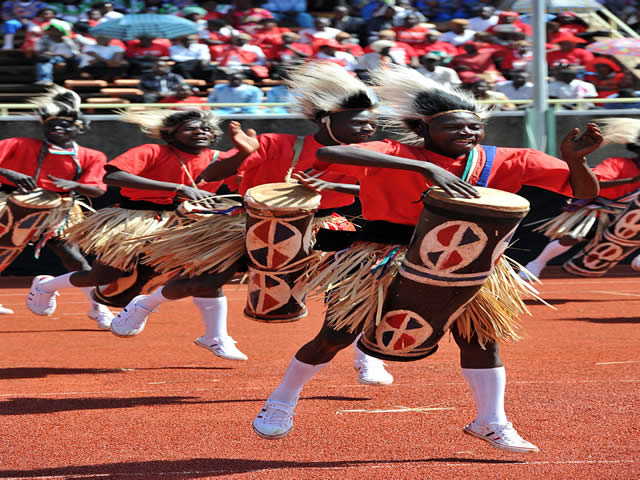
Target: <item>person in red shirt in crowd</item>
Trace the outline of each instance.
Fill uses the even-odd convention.
[[[549,43],[557,45],[558,49],[547,52],[547,62],[549,66],[560,63],[585,66],[593,62],[595,58],[594,54],[584,49],[577,47],[577,44],[583,44],[588,42],[569,33],[563,32],[554,35],[552,40]]]
[[[218,2],[213,0],[202,2],[201,7],[205,9],[208,12],[203,16],[203,20],[209,21],[210,20],[221,20],[225,18],[225,14],[222,13],[217,10],[217,6]]]
[[[164,140],[165,144],[145,144],[131,149],[104,165],[104,183],[120,187],[122,199],[118,207],[101,209],[78,225],[68,231],[68,239],[80,238],[79,246],[99,256],[89,271],[77,271],[57,277],[42,274],[34,278],[27,302],[31,311],[39,315],[52,315],[56,308],[56,297],[60,289],[73,287],[86,288],[110,284],[131,275],[137,271],[138,254],[130,254],[131,239],[140,236],[141,231],[148,233],[161,229],[181,200],[205,200],[219,187],[219,183],[202,183],[195,180],[214,161],[219,158],[220,152],[208,148],[219,133],[218,119],[212,112],[196,110],[178,112],[170,111],[150,111],[124,114],[125,120],[139,124],[147,134]],[[257,146],[251,132],[247,136],[236,122],[232,122],[228,132],[238,149],[233,155],[237,161],[247,157]],[[226,330],[226,319],[210,318],[207,312],[218,307],[219,300],[205,296],[193,300],[203,313],[203,320],[207,329],[216,328]],[[220,340],[222,355],[227,351],[233,356],[239,356],[232,339],[226,336]],[[140,240],[140,247],[144,246],[144,240]]]
[[[489,72],[497,73],[498,71],[494,62],[498,48],[482,48],[481,50],[476,42],[467,42],[460,47],[466,52],[455,56],[447,66],[457,71],[470,71],[479,74],[485,74]]]
[[[161,57],[169,57],[169,51],[170,41],[167,39],[156,39],[151,36],[145,35],[140,35],[137,39],[127,42],[127,47],[124,54],[124,58],[128,61],[129,65],[128,76],[133,77],[139,76],[143,72],[151,69],[154,59]]]
[[[26,192],[39,188],[57,193],[63,197],[80,195],[92,198],[101,197],[107,189],[102,180],[103,169],[107,157],[101,152],[80,146],[76,142],[77,136],[88,130],[88,121],[81,115],[80,108],[81,98],[74,92],[55,86],[45,96],[33,100],[34,104],[39,105],[38,112],[42,125],[44,140],[20,137],[7,139],[0,141],[0,179],[2,183],[1,190],[8,193],[15,191]],[[59,236],[54,236],[45,243],[60,259],[65,268],[70,271],[91,269],[76,245],[65,241]],[[83,290],[92,305],[88,315],[103,329],[108,329],[113,315],[107,308],[93,301],[89,294],[89,290]]]
[[[207,98],[196,96],[193,87],[186,83],[182,83],[176,89],[174,95],[168,96],[158,101],[158,103],[174,103],[197,104],[203,104],[207,103]],[[191,110],[195,109],[208,110],[210,107],[204,105],[200,106],[190,105],[191,106],[179,107],[175,106],[170,108],[177,110]]]
[[[396,37],[397,41],[406,43],[414,47],[423,43],[426,32],[430,30],[429,26],[420,23],[420,19],[415,13],[411,13],[404,17],[403,24],[402,26],[393,27],[392,30],[396,32]]]
[[[458,48],[451,44],[440,40],[441,33],[436,30],[428,30],[425,34],[421,43],[414,45],[413,48],[419,57],[431,52],[442,52],[451,57],[456,55],[460,52]]]
[[[494,34],[500,25],[508,24],[517,27],[527,37],[532,37],[532,27],[525,23],[520,20],[520,16],[518,13],[509,11],[504,11],[499,13],[498,17],[499,17],[497,24],[487,29],[486,31],[491,34]]]
[[[207,29],[199,32],[200,42],[210,46],[226,44],[230,43],[232,31],[225,21],[221,19],[212,19],[207,21]]]
[[[626,197],[640,189],[640,121],[626,118],[611,118],[598,120],[603,127],[604,143],[625,143],[628,151],[633,153],[634,157],[611,157],[604,160],[592,170],[599,180],[600,192],[597,197],[588,202],[577,202],[571,209],[572,215],[563,214],[567,219],[566,224],[571,224],[571,228],[567,229],[567,235],[553,240],[548,244],[535,259],[526,264],[525,270],[539,278],[549,261],[568,251],[575,245],[590,238],[596,233],[604,230],[615,218],[613,214],[606,213],[607,201],[617,201],[623,205],[633,200]],[[587,231],[585,223],[592,220],[594,212],[597,216],[597,232],[592,228]],[[530,276],[523,271],[520,275],[527,280]],[[582,218],[582,222],[575,222],[575,218]],[[557,226],[554,230],[562,227]]]
[[[350,34],[346,32],[341,32],[336,35],[335,39],[341,46],[341,50],[348,53],[357,58],[364,54],[364,49],[357,43],[357,38],[355,38]]]
[[[260,47],[265,53],[267,56],[267,50],[271,50],[282,43],[282,34],[291,31],[287,28],[279,27],[275,19],[271,18],[264,18],[259,23],[260,27],[253,32],[251,43]]]
[[[596,58],[586,66],[586,69],[583,80],[591,83],[595,86],[598,93],[598,97],[605,98],[611,95],[619,93],[620,83],[624,80],[625,76],[620,65],[610,58],[600,56]]]
[[[509,48],[507,48],[498,53],[495,62],[502,73],[506,73],[515,70],[529,70],[531,62],[533,61],[533,54],[531,50],[531,43],[525,40],[521,40],[512,43]]]
[[[202,173],[203,180],[218,181],[238,175],[240,180],[239,193],[244,195],[249,188],[268,183],[282,182],[291,168],[295,172],[303,172],[311,168],[315,161],[316,153],[322,146],[366,142],[376,130],[375,98],[369,89],[360,81],[335,64],[313,62],[301,66],[290,72],[285,81],[292,89],[303,115],[318,125],[315,133],[302,137],[286,134],[263,134],[258,136],[259,148],[242,163],[232,158],[223,159],[213,164]],[[121,332],[130,331],[132,335],[140,333],[150,313],[163,303],[195,295],[211,295],[221,290],[225,280],[244,267],[246,259],[242,258],[224,272],[208,273],[192,278],[175,277],[160,289],[148,296],[135,298],[114,320],[113,325]],[[359,191],[354,178],[340,174],[328,173],[323,179],[335,186],[339,190],[323,192],[319,210],[315,215],[317,219],[348,208],[353,215],[354,194]],[[359,381],[368,384],[390,384],[394,378],[385,371],[382,362],[367,356],[357,349],[355,366],[359,371]]]
[[[298,42],[299,36],[293,32],[286,32],[281,37],[282,43],[278,45],[267,54],[267,58],[273,62],[285,64],[294,63],[298,63],[312,57],[314,53],[313,48],[309,45]]]
[[[381,30],[378,34],[378,40],[390,41],[394,44],[389,51],[390,54],[397,63],[408,65],[417,62],[417,54],[415,49],[409,44],[402,42],[396,42],[396,33],[392,30]],[[368,44],[364,50],[365,54],[374,52],[374,49],[370,46],[373,44]]]
[[[559,12],[556,17],[549,21],[560,23],[559,31],[569,33],[575,36],[579,36],[587,31],[589,26],[583,19],[579,17],[573,12]]]
[[[20,49],[30,55],[33,51],[35,43],[43,34],[43,28],[48,25],[51,21],[55,19],[56,14],[54,10],[50,8],[41,8],[36,14],[36,16],[30,19],[26,27],[26,30],[23,42]]]
[[[273,18],[273,14],[264,8],[256,7],[252,7],[252,0],[233,0],[233,6],[227,13],[226,17],[229,24],[233,27],[244,31],[251,34],[258,29],[259,22],[265,18]]]
[[[395,123],[402,122],[413,141],[406,143],[390,140],[354,145],[324,147],[317,152],[318,167],[358,177],[363,218],[367,221],[362,233],[348,250],[366,251],[376,243],[387,253],[391,244],[408,243],[422,210],[422,194],[435,184],[452,197],[472,198],[480,196],[473,185],[479,184],[509,192],[517,192],[525,183],[580,198],[590,198],[598,194],[598,182],[588,166],[585,156],[598,148],[603,139],[596,125],[590,124],[582,137],[576,128],[561,142],[563,161],[532,149],[488,147],[479,145],[484,136],[484,110],[471,98],[454,90],[445,89],[411,69],[395,67],[377,72],[376,94],[386,102],[387,113]],[[482,336],[474,328],[466,335],[454,324],[450,330],[459,348],[462,373],[471,388],[478,411],[476,419],[463,428],[465,433],[488,442],[494,447],[518,453],[536,453],[538,448],[520,437],[507,418],[504,409],[505,373],[498,349],[499,332]],[[351,344],[363,327],[365,313],[352,315],[353,322],[338,330],[327,320],[318,335],[297,352],[282,381],[271,395],[253,423],[254,431],[263,438],[278,439],[286,436],[292,431],[294,410],[303,386],[329,363],[340,350]],[[374,309],[370,319],[375,320],[376,301],[368,297],[356,303],[350,298],[328,293],[327,315],[338,310],[356,312],[360,302]],[[359,272],[349,277],[360,285],[374,281],[375,276]],[[336,264],[349,255],[333,256]],[[475,167],[469,168],[474,157],[479,160]]]

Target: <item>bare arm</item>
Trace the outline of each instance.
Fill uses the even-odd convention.
[[[249,155],[254,152],[259,148],[259,143],[256,133],[253,129],[248,129],[246,133],[242,130],[240,122],[230,122],[228,133],[235,147],[238,151],[235,155],[212,163],[201,173],[199,180],[212,181],[216,181],[225,179],[237,173],[238,169]]]
[[[333,146],[320,148],[315,155],[319,160],[330,163],[336,163],[369,167],[377,167],[413,171],[423,175],[429,183],[439,186],[450,196],[468,198],[479,197],[477,190],[472,186],[446,170],[429,162],[421,161],[388,155],[351,146]]]
[[[570,182],[573,192],[574,198],[582,199],[595,198],[599,193],[600,186],[597,178],[588,165],[586,156],[596,150],[601,145],[603,138],[600,130],[597,125],[593,123],[589,123],[581,136],[578,128],[573,129],[565,138],[560,145],[561,157],[568,164],[570,173]]]
[[[330,182],[321,179],[322,171],[313,175],[309,175],[304,172],[297,172],[292,175],[292,178],[296,179],[302,184],[320,193],[326,190],[334,191],[351,195],[358,196],[360,191],[359,185],[355,184],[349,184]]]
[[[86,196],[90,198],[98,198],[104,195],[105,191],[96,186],[92,186],[84,184],[71,180],[64,179],[56,177],[52,175],[48,175],[48,178],[53,181],[56,186],[66,191],[73,191],[76,193]]]
[[[103,179],[106,184],[121,187],[143,190],[151,190],[175,192],[178,197],[186,198],[192,200],[200,200],[211,196],[212,194],[203,190],[176,183],[153,180],[116,169],[106,165],[107,173]]]

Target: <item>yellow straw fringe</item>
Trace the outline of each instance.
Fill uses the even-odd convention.
[[[588,235],[593,226],[597,225],[596,237],[607,228],[611,220],[609,213],[614,213],[604,209],[596,209],[584,207],[572,212],[564,212],[533,229],[533,231],[542,233],[552,240],[568,237],[577,241],[584,241]]]
[[[145,237],[163,228],[172,213],[168,211],[163,212],[132,210],[117,208],[105,208],[89,216],[83,221],[70,227],[64,234],[68,242],[75,243],[85,252],[99,256],[101,262],[114,268],[126,271],[130,271],[134,269],[142,248],[146,242]]]

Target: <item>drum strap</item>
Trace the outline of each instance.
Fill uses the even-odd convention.
[[[49,144],[45,141],[40,151],[38,158],[37,167],[33,178],[36,183],[38,179],[43,162],[44,158],[45,157],[47,153],[49,148]]]
[[[191,183],[193,188],[198,188],[196,183],[193,178],[191,174],[188,170],[184,162],[177,151],[174,147],[170,146],[171,151],[172,151],[177,158],[184,172],[185,172]]]
[[[46,141],[44,141],[42,148],[39,154],[37,166],[36,171],[33,178],[37,182],[45,156],[50,150],[50,146],[53,145]],[[77,181],[82,173],[82,169],[77,157],[77,153],[66,152],[64,153],[55,153],[58,154],[63,154],[68,155],[72,158],[75,167],[75,171],[73,181]],[[77,152],[77,146],[74,142],[74,152]]]
[[[285,178],[284,182],[289,182],[292,172],[293,174],[294,167],[298,161],[303,149],[305,141],[306,136],[298,136],[296,139],[294,144],[292,148],[293,152],[293,156],[292,161],[290,167],[287,172]]]
[[[497,150],[497,146],[482,146],[485,152],[485,163],[480,174],[477,184],[477,186],[486,187],[488,183],[489,177]]]

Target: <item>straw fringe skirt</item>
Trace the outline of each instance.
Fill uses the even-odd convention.
[[[362,331],[380,322],[382,309],[387,289],[395,276],[406,252],[407,246],[393,246],[364,242],[356,242],[347,250],[333,254],[325,254],[307,271],[306,278],[302,279],[311,295],[326,295],[327,311],[327,321],[335,329],[346,329],[351,332]],[[536,297],[535,290],[518,276],[514,269],[515,262],[503,256],[494,271],[473,300],[456,320],[459,332],[469,341],[475,333],[481,346],[493,341],[503,342],[520,340],[519,315],[530,313],[523,301],[522,296]]]

